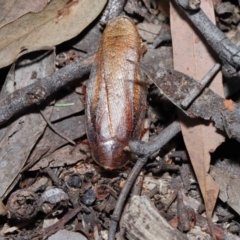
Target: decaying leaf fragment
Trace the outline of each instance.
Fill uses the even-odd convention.
[[[218,95],[208,88],[205,89],[202,93],[192,104],[187,110],[181,109],[181,103],[185,98],[189,94],[193,88],[201,88],[200,83],[199,83],[185,74],[178,72],[174,70],[169,70],[158,68],[158,71],[156,73],[156,68],[152,67],[148,68],[141,64],[140,66],[155,83],[158,87],[168,98],[172,102],[180,109],[189,117],[194,118],[200,117],[206,120],[213,120],[215,123],[215,127],[216,127],[222,130],[225,130],[228,135],[236,139],[240,142],[240,108],[236,103],[232,102],[229,108],[229,102],[226,106],[226,100]],[[208,196],[205,200],[211,206],[205,210],[211,213],[215,204],[216,198],[216,192],[215,183],[211,176],[202,170],[200,161],[200,166],[196,165],[201,170],[198,173],[204,182]],[[194,156],[197,160],[202,151],[197,150],[194,152]],[[196,139],[194,139],[194,134],[192,137],[193,144],[197,145],[198,143]],[[199,157],[204,158],[204,155]]]
[[[31,0],[20,0],[22,1],[14,0],[2,0],[1,2],[0,15],[0,28],[5,25],[28,13],[30,12],[35,13],[42,11],[45,8],[49,1],[47,0],[37,0],[39,1]]]
[[[221,169],[217,167],[213,166],[211,166],[210,170],[210,174],[220,185],[220,192],[219,197],[222,201],[227,203],[227,204],[239,214],[240,214],[240,205],[239,201],[240,195],[239,189],[240,189],[239,175],[234,174],[224,171]]]
[[[0,181],[1,183],[0,194],[1,198],[18,175],[26,161],[33,147],[45,129],[47,124],[44,119],[40,116],[38,112],[31,112],[28,114],[20,117],[10,124],[0,129],[0,146],[1,144],[0,153],[1,158],[0,161]],[[25,64],[24,69],[23,67],[17,68],[14,72],[14,68],[11,69],[6,81],[1,92],[0,98],[1,98],[17,89],[21,88],[28,85],[37,80],[32,78],[33,73],[40,78],[45,76],[54,72],[55,69],[54,62],[55,53],[51,53],[40,61],[30,64],[26,64],[32,61],[24,59],[17,64]],[[52,107],[49,107],[44,110],[45,115],[49,117],[52,111]]]
[[[0,57],[1,59],[0,68],[11,64],[16,58],[21,51],[28,50],[37,49],[48,46],[53,46],[59,44],[76,36],[77,35],[96,18],[103,8],[107,0],[52,0],[43,11],[36,13],[28,13],[5,25],[0,28]]]
[[[210,151],[214,151],[220,143],[224,141],[224,137],[218,132],[217,133],[211,122],[203,121],[200,119],[191,119],[187,117],[180,111],[178,115],[181,123],[181,128],[185,144],[199,184],[206,208],[206,214],[209,220],[210,219],[216,202],[219,191],[219,186],[208,173],[210,164]],[[174,69],[186,74],[192,77],[198,81],[200,81],[215,63],[214,58],[203,41],[186,19],[172,4],[170,10],[172,41],[173,45]],[[207,16],[214,22],[214,10],[212,1],[209,0],[201,2],[201,7]],[[223,91],[221,74],[219,73],[212,82],[210,86],[211,89],[223,97]],[[188,83],[182,82],[184,87],[185,85],[188,89]],[[181,79],[177,79],[178,82]]]
[[[240,142],[240,108],[235,102],[231,101],[231,107],[227,106],[226,108],[226,102],[227,100],[221,97],[210,89],[206,88],[196,100],[192,103],[190,107],[186,110],[182,109],[181,103],[190,92],[194,88],[199,88],[202,86],[197,81],[190,77],[180,72],[170,69],[158,68],[157,72],[155,67],[147,67],[142,64],[138,64],[150,78],[154,80],[154,82],[161,91],[166,95],[168,99],[190,118],[201,118],[207,120],[211,120],[215,122],[215,127],[221,130],[226,132],[228,136],[235,139]]]

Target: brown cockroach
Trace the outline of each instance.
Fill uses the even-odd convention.
[[[121,168],[130,160],[130,153],[123,150],[128,144],[130,140],[138,140],[140,137],[145,114],[146,104],[146,93],[145,80],[138,67],[128,61],[139,62],[144,51],[142,45],[140,36],[135,25],[128,17],[122,16],[110,21],[105,29],[98,48],[88,84],[86,96],[86,115],[87,135],[95,162],[104,168],[109,170]]]

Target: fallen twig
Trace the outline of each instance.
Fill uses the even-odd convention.
[[[151,12],[148,12],[147,8],[143,7],[144,6],[139,5],[138,1],[127,1],[126,5],[125,5],[124,9],[128,14],[132,15],[137,14],[141,16],[148,22],[159,22],[158,18],[150,13]]]
[[[75,80],[79,79],[86,74],[90,72],[94,57],[94,54],[84,59],[82,59],[68,65],[57,71],[51,76],[46,77],[24,88],[17,90],[9,95],[4,99],[0,103],[0,124],[3,124],[16,114],[25,109],[35,104],[39,104],[46,100],[50,95],[54,93],[67,84]]]
[[[111,222],[110,226],[108,240],[114,240],[117,227],[122,211],[125,202],[129,192],[132,186],[140,172],[142,168],[146,163],[149,156],[161,148],[170,140],[177,134],[181,131],[180,126],[178,122],[173,122],[161,132],[158,136],[148,143],[144,143],[139,141],[130,141],[129,146],[131,151],[139,156],[138,160],[130,173],[122,190],[120,194],[115,208],[113,213],[111,217]]]
[[[205,88],[200,96],[186,109],[182,109],[181,103],[191,91],[192,89],[197,88],[202,88],[201,84],[192,78],[180,72],[170,69],[158,68],[157,72],[155,68],[145,66],[142,64],[138,64],[141,69],[146,73],[149,78],[154,79],[154,82],[157,86],[171,102],[184,112],[188,117],[195,118],[199,117],[206,120],[210,119],[215,122],[215,127],[226,132],[230,138],[234,138],[240,142],[240,119],[239,115],[240,113],[240,109],[238,105],[234,102],[223,98],[208,88]]]
[[[121,11],[122,12],[126,1],[124,0],[109,0],[105,9],[100,20],[100,24],[103,26],[105,26],[108,22],[109,20],[114,18],[120,15]]]
[[[75,216],[82,208],[81,206],[76,206],[75,208],[71,210],[57,222],[49,227],[41,230],[43,231],[39,234],[43,233],[43,239],[45,239],[51,235],[55,233],[59,230],[63,228],[65,224]]]
[[[199,83],[201,84],[201,86],[200,88],[198,87],[193,88],[186,97],[181,103],[181,105],[184,109],[188,108],[191,103],[199,96],[206,86],[217,72],[220,70],[221,66],[220,64],[215,64],[211,70],[203,77]]]
[[[221,60],[222,60],[223,64],[223,73],[227,76],[237,73],[240,67],[240,51],[238,47],[230,41],[222,31],[217,28],[200,8],[200,1],[196,1],[197,4],[193,4],[195,1],[183,0],[173,0],[187,16],[195,26],[202,34],[205,38],[208,43],[218,55]]]
[[[50,127],[52,131],[59,135],[61,137],[66,140],[73,145],[76,145],[76,143],[71,139],[63,133],[62,133],[56,129],[56,128],[50,121],[50,119],[49,121],[45,115],[44,115],[43,111],[40,110],[40,112],[42,116],[47,123],[49,127]]]
[[[157,151],[165,144],[175,136],[181,130],[178,122],[174,122],[166,128],[158,135],[152,140],[150,142],[146,143],[138,141],[131,141],[129,144],[130,149],[131,151],[139,156],[149,156],[153,154],[153,153]]]

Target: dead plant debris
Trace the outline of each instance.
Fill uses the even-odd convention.
[[[0,196],[0,239],[72,239],[117,240],[130,239],[148,240],[197,239],[240,239],[239,165],[240,130],[239,85],[240,7],[236,1],[223,1],[205,2],[181,0],[175,2],[151,0],[55,1],[42,0],[37,3],[26,1],[4,1],[0,19],[0,48],[2,85],[0,95]],[[120,53],[124,55],[123,49],[118,47],[118,38],[125,39],[126,31],[102,39],[103,32],[109,21],[124,14],[124,20],[131,18],[131,23],[142,42],[137,45],[138,56],[135,60],[120,58],[122,62],[136,70],[123,73],[120,63],[114,66],[115,76],[120,79],[113,86],[95,77],[93,99],[113,113],[114,123],[106,119],[107,114],[98,111],[98,116],[105,116],[95,121],[96,113],[91,108],[91,123],[107,140],[100,143],[107,145],[108,135],[115,129],[122,133],[137,127],[142,127],[142,142],[135,135],[119,149],[132,158],[121,169],[105,170],[96,164],[103,159],[93,161],[91,149],[86,136],[86,90],[88,86],[88,79],[101,73],[103,78],[107,78],[113,69],[105,69],[106,54],[110,38],[112,47],[107,59],[111,64],[116,63]],[[143,117],[146,112],[146,121],[135,121],[131,111],[136,106],[139,86],[146,89],[148,103],[139,106]],[[127,84],[134,79],[125,79],[126,74],[133,77],[136,82],[145,78],[147,84],[139,84],[135,89],[122,87],[121,83]],[[126,106],[126,118],[117,118],[119,108]],[[131,97],[132,108],[122,101]],[[114,95],[115,104],[109,104],[110,94]],[[106,93],[105,99],[100,96],[97,92]],[[128,91],[123,99],[121,94],[123,90]],[[107,153],[111,155],[114,150],[107,148]],[[126,44],[133,40],[126,36]],[[119,124],[114,129],[110,124]],[[216,26],[212,23],[216,17]],[[216,73],[221,68],[222,72]]]

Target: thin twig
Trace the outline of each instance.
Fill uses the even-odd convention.
[[[149,12],[144,6],[140,6],[138,3],[138,1],[127,1],[127,2],[124,8],[125,12],[126,12],[131,15],[137,14],[137,15],[141,16],[148,22],[154,23],[159,23],[159,19],[154,15]]]
[[[139,141],[132,141],[129,143],[130,151],[140,156],[149,156],[156,152],[157,151],[165,144],[172,139],[175,135],[181,131],[179,123],[176,121],[175,121],[167,127],[158,135],[153,139],[150,142],[146,143]]]
[[[117,230],[118,222],[120,219],[123,207],[130,190],[145,163],[146,163],[149,156],[161,148],[170,140],[177,134],[181,131],[180,126],[177,121],[171,124],[162,131],[158,136],[148,143],[144,143],[139,141],[131,141],[129,144],[131,151],[140,156],[137,161],[129,175],[119,197],[113,213],[111,217],[111,221],[109,231],[108,240],[114,240],[116,231]]]
[[[120,15],[121,11],[122,12],[126,1],[124,0],[109,0],[105,9],[100,20],[100,24],[103,26],[105,26],[108,22],[111,19],[115,18]]]
[[[216,27],[206,15],[200,8],[197,10],[193,8],[191,9],[190,5],[191,1],[187,0],[173,0],[179,7],[187,16],[204,37],[208,43],[218,55],[222,62],[224,67],[222,72],[228,77],[238,72],[240,65],[240,51],[238,47],[230,41],[224,33]],[[195,7],[199,8],[199,4]]]
[[[63,133],[57,130],[55,126],[50,122],[44,114],[43,111],[40,110],[40,112],[42,116],[47,123],[48,125],[51,129],[51,130],[64,139],[67,140],[67,141],[75,146],[76,144],[73,140],[68,137]]]
[[[66,66],[55,72],[52,76],[48,76],[35,82],[35,83],[29,85],[21,89],[17,90],[10,94],[4,99],[0,103],[0,124],[2,124],[21,111],[33,105],[42,103],[45,100],[51,95],[66,85],[75,80],[78,80],[86,74],[90,72],[92,64],[94,59],[94,54],[84,59],[79,60]]]
[[[181,105],[184,109],[188,108],[191,103],[198,97],[205,88],[209,82],[210,82],[220,69],[221,67],[221,65],[217,63],[213,67],[199,82],[201,85],[201,87],[200,88],[196,87],[191,90],[190,92],[181,103]]]
[[[117,229],[118,223],[120,219],[123,207],[127,197],[130,191],[132,186],[140,172],[142,168],[145,164],[147,162],[147,158],[138,158],[138,159],[132,170],[129,175],[122,190],[120,194],[113,213],[111,217],[111,221],[109,230],[108,235],[108,239],[110,240],[114,240],[115,238],[115,234]]]
[[[40,234],[43,234],[43,239],[45,239],[51,235],[55,233],[61,229],[63,229],[64,225],[76,215],[79,213],[82,208],[81,206],[76,206],[75,208],[71,210],[65,215],[57,222],[49,227],[45,228],[40,231]]]
[[[27,163],[21,170],[20,173],[23,173],[30,169],[33,165],[34,165],[49,151],[50,147],[44,147],[46,148],[39,150],[32,158],[31,157],[32,161]]]

